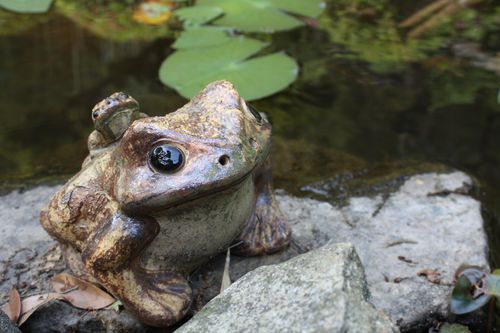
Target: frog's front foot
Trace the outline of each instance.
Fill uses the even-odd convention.
[[[258,194],[256,202],[254,214],[250,217],[236,243],[240,243],[233,249],[236,254],[248,256],[252,256],[264,254],[270,254],[282,250],[289,244],[291,236],[291,230],[285,218],[279,208],[273,193],[269,189]]]
[[[135,268],[116,271],[94,271],[93,273],[104,286],[123,303],[124,306],[143,322],[149,325],[157,327],[164,327],[172,325],[181,320],[190,308],[192,291],[186,279],[180,273],[163,271],[157,272],[144,271],[137,266]]]
[[[171,271],[148,271],[142,268],[139,263],[141,252],[159,232],[159,225],[154,219],[145,217],[134,218],[118,212],[107,221],[103,223],[87,241],[81,253],[81,257],[86,269],[108,290],[120,300],[126,308],[147,324],[158,327],[163,327],[172,325],[181,319],[189,309],[191,302],[191,289],[186,280],[181,274]]]

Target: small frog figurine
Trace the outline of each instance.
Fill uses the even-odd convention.
[[[159,117],[149,117],[139,112],[138,102],[126,94],[116,93],[96,105],[92,112],[96,130],[89,136],[89,154],[80,171],[66,183],[41,212],[41,223],[47,232],[60,242],[70,268],[78,275],[99,283],[120,300],[126,308],[147,324],[158,327],[170,326],[183,318],[191,305],[191,289],[187,281],[189,274],[203,263],[233,245],[233,253],[250,256],[272,253],[284,249],[290,241],[291,230],[279,209],[272,190],[269,153],[271,142],[271,126],[265,118],[249,106],[238,94],[232,84],[226,81],[218,81],[210,84],[187,104],[175,112]]]

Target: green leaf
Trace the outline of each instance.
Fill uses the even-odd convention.
[[[439,333],[470,333],[470,331],[467,326],[464,326],[459,324],[455,324],[445,323],[440,328]]]
[[[242,31],[253,32],[271,32],[291,29],[303,25],[303,22],[297,18],[284,12],[290,12],[294,14],[312,17],[318,16],[324,8],[324,3],[320,0],[233,0],[229,1],[221,0],[199,0],[194,8],[200,5],[205,6],[213,6],[220,7],[225,15],[213,22],[216,25],[232,27]]]
[[[493,274],[490,274],[486,276],[485,282],[485,290],[487,294],[499,297],[500,295],[500,275],[497,274],[499,273],[495,271]]]
[[[120,307],[123,306],[122,302],[119,300],[116,301],[108,307],[114,310],[115,312],[119,312],[120,311]]]
[[[223,79],[231,81],[236,87],[244,99],[251,100],[261,98],[277,92],[287,87],[297,77],[298,67],[294,60],[282,53],[277,53],[255,58],[247,59],[265,47],[265,43],[252,39],[239,37],[232,39],[227,43],[221,45],[204,48],[202,53],[197,49],[184,49],[175,52],[162,63],[159,73],[160,79],[163,83],[175,89],[184,97],[191,98],[210,82]]]
[[[458,278],[453,290],[450,305],[450,311],[455,314],[466,314],[474,311],[485,305],[491,299],[491,295],[485,294],[479,294],[475,295],[474,291],[478,288],[475,286],[479,285],[485,274],[482,270],[476,267],[461,268],[458,274]]]
[[[228,43],[231,39],[227,32],[221,28],[213,27],[201,26],[203,27],[194,27],[187,29],[181,33],[177,40],[171,46],[177,49],[200,48],[210,46],[218,45]]]
[[[43,13],[48,11],[51,5],[52,0],[0,0],[0,6],[6,9],[14,12],[23,13]]]
[[[212,6],[205,6],[197,5],[199,6],[188,7],[179,9],[175,11],[175,14],[183,21],[188,25],[200,25],[208,22],[212,20],[221,15],[223,11],[220,7]]]

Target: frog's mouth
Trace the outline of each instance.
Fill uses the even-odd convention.
[[[226,193],[237,192],[241,187],[244,182],[251,176],[253,169],[251,171],[245,174],[236,180],[235,180],[224,185],[218,185],[217,188],[211,189],[206,190],[199,193],[171,203],[164,206],[154,213],[160,212],[159,213],[171,211],[179,209],[180,207],[189,206],[195,204],[197,201],[205,199],[211,196],[221,195],[219,194]]]
[[[259,164],[258,164],[240,176],[239,177],[224,184],[217,182],[206,184],[201,188],[196,189],[188,188],[178,192],[174,201],[169,194],[168,197],[171,202],[166,202],[165,194],[158,194],[143,199],[139,201],[131,202],[124,207],[123,208],[124,211],[134,214],[140,214],[142,213],[154,215],[161,215],[168,212],[179,209],[180,206],[190,205],[194,202],[206,198],[210,196],[217,195],[223,192],[236,192],[240,188],[242,183],[250,177]],[[197,193],[193,194],[194,191],[198,191]]]

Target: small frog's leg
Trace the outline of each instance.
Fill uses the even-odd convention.
[[[236,254],[251,256],[256,255],[273,253],[283,249],[289,244],[291,236],[291,231],[288,224],[279,207],[272,189],[272,179],[270,158],[269,157],[256,175],[255,181],[256,191],[256,202],[254,211],[247,221],[242,232],[234,244],[239,244],[233,249]]]
[[[102,285],[122,301],[125,306],[143,321],[151,325],[160,327],[171,325],[182,318],[189,308],[191,301],[191,290],[185,278],[180,274],[173,272],[151,272],[140,269],[139,258],[142,250],[152,241],[159,231],[159,224],[152,218],[145,217],[133,218],[121,213],[116,213],[94,233],[86,243],[81,256],[86,269],[92,273]]]

